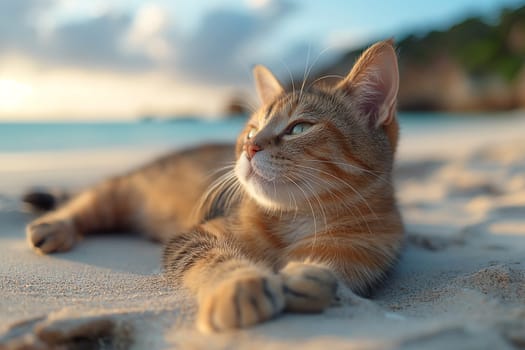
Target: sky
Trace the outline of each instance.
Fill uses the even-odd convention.
[[[503,7],[517,7],[525,2],[514,0],[366,0],[201,0],[197,1],[169,0],[145,1],[131,0],[0,0],[0,121],[51,120],[108,120],[131,119],[144,115],[190,115],[217,116],[222,112],[230,97],[241,91],[253,91],[251,69],[255,63],[266,64],[284,82],[292,74],[302,74],[307,67],[325,64],[346,50],[391,37],[399,39],[409,33],[444,28],[470,15],[495,17]]]

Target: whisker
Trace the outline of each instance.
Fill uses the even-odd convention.
[[[294,180],[289,177],[285,175],[284,176],[284,177],[294,184],[303,194],[305,199],[307,203],[310,208],[314,222],[314,233],[318,232],[317,231],[317,223],[314,209],[306,193]],[[299,233],[300,232],[296,233],[299,234]]]
[[[319,209],[320,209],[323,216],[324,224],[324,230],[322,231],[326,231],[328,227],[327,219],[323,204],[318,196],[315,192],[314,188],[307,183],[305,181],[305,185],[314,198],[318,203],[319,205]],[[314,238],[312,241],[312,245],[311,250],[312,248],[312,254],[315,247],[317,239],[317,233],[318,233],[317,229],[314,229]]]
[[[223,171],[227,171],[232,170],[235,166],[236,162],[234,161],[230,161],[232,162],[226,162],[224,163],[225,165],[221,167],[213,169],[214,170],[209,171],[206,175],[207,178],[212,177]]]
[[[372,171],[358,166],[354,164],[339,162],[332,161],[316,160],[303,160],[309,162],[314,162],[330,164],[339,165],[353,168],[357,170],[361,171],[374,176],[379,179],[389,184],[392,182],[380,175],[389,175],[390,173],[388,172]]]
[[[329,192],[333,199],[334,197],[339,200],[338,206],[342,206],[348,210],[349,210],[351,214],[355,217],[354,212],[354,208],[358,213],[361,220],[358,222],[361,226],[362,222],[364,222],[368,232],[372,234],[372,232],[368,224],[368,221],[361,211],[360,211],[358,207],[352,207],[348,204],[346,199],[347,195],[337,188],[334,188]],[[325,179],[319,177],[315,177],[311,172],[307,172],[300,169],[296,169],[297,172],[307,180],[315,182],[315,180],[321,181],[320,187],[324,187],[324,184],[333,185],[333,183]],[[371,209],[371,213],[377,218],[377,215]],[[341,195],[338,195],[332,191],[335,191]],[[367,204],[365,200],[365,203],[368,207],[368,202]]]
[[[343,180],[337,177],[330,173],[323,170],[311,167],[303,166],[298,164],[294,165],[297,167],[305,168],[305,169],[318,171],[331,177],[335,179],[345,185],[352,190],[355,194],[359,196],[362,201],[363,201],[370,211],[372,213],[377,217],[377,216],[373,210],[370,206],[368,202],[363,196],[356,188],[346,181]]]
[[[328,47],[324,49],[318,54],[316,58],[310,66],[309,68],[308,66],[308,62],[310,57],[310,53],[311,47],[309,44],[307,59],[307,71],[305,68],[305,74],[303,75],[303,79],[300,92],[300,99],[302,95],[307,81],[314,67],[319,60],[330,48],[331,47]],[[311,85],[310,83],[309,88]]]
[[[192,216],[195,222],[199,222],[207,216],[215,205],[223,204],[225,210],[230,208],[232,204],[232,191],[239,192],[231,189],[233,185],[235,189],[241,187],[235,185],[239,183],[233,171],[230,170],[219,177],[208,186],[207,190],[201,197],[198,203],[194,208],[192,212]]]
[[[303,76],[301,87],[299,94],[299,101],[300,101],[302,97],[303,91],[307,77],[309,67],[310,53],[311,48],[311,44],[309,44],[307,54],[305,67],[304,71]]]
[[[292,86],[292,96],[295,95],[295,84],[293,75],[287,64],[282,60],[281,59],[281,64],[285,67],[289,75],[290,82]]]
[[[341,75],[335,74],[329,74],[317,78],[310,83],[307,87],[307,90],[309,90],[312,86],[321,81],[327,79],[334,78],[342,80],[344,80],[345,77]]]
[[[252,114],[256,112],[258,108],[258,106],[245,98],[242,99],[244,100],[235,101],[238,105],[249,112],[249,114]]]

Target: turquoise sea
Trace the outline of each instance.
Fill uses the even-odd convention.
[[[233,141],[245,122],[242,117],[222,120],[212,121],[193,119],[162,121],[155,120],[146,122],[137,121],[119,122],[18,122],[0,123],[0,152],[14,153],[21,152],[56,151],[67,150],[89,150],[123,148],[149,148],[153,147],[162,148],[175,148],[208,141]],[[399,118],[403,135],[438,135],[458,128],[476,126],[468,129],[474,130],[478,127],[489,128],[493,125],[504,123],[512,123],[514,116],[482,115],[465,115],[400,113]]]

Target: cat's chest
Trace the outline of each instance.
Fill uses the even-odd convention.
[[[320,222],[315,218],[307,216],[292,216],[290,217],[282,218],[279,220],[273,220],[273,231],[277,233],[285,244],[289,244],[320,231],[324,225],[324,222]]]

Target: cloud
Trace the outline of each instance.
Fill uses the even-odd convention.
[[[36,45],[37,33],[35,29],[31,24],[40,12],[53,3],[53,0],[19,0],[15,1],[7,0],[0,0],[0,52],[15,51],[21,51]]]
[[[198,80],[218,83],[228,81],[237,81],[245,71],[239,68],[246,53],[244,49],[263,32],[264,21],[251,14],[226,10],[216,10],[206,15],[202,20],[201,24],[195,33],[183,39],[177,48],[175,55],[176,69],[185,75]]]
[[[40,62],[47,65],[139,71],[160,69],[165,70],[177,77],[208,84],[234,84],[247,79],[247,69],[256,61],[256,43],[273,29],[296,8],[287,0],[273,0],[257,1],[244,8],[221,8],[209,9],[193,32],[183,34],[178,32],[175,22],[170,21],[167,11],[153,4],[145,5],[134,14],[115,14],[110,12],[62,23],[54,27],[45,35],[34,25],[35,19],[51,7],[59,5],[57,0],[0,0],[0,50],[5,53],[13,52],[31,57]]]
[[[125,44],[130,51],[143,52],[154,61],[165,61],[169,60],[172,54],[172,46],[169,41],[168,35],[170,22],[166,11],[157,5],[153,4],[147,4],[139,9],[127,34],[126,33]]]
[[[132,22],[128,16],[116,16],[107,14],[83,21],[66,24],[56,29],[45,42],[40,43],[38,55],[52,62],[50,63],[78,66],[89,68],[130,69],[143,69],[151,66],[150,60],[143,54],[130,52],[125,50],[124,39]]]
[[[0,51],[3,56],[14,54],[29,57],[44,65],[92,68],[122,69],[139,68],[144,68],[152,65],[144,55],[125,51],[123,38],[131,24],[132,20],[129,16],[123,15],[117,16],[109,13],[95,17],[90,17],[72,22],[65,23],[45,33],[38,26],[38,21],[48,9],[57,6],[58,2],[51,0],[0,0]]]
[[[238,83],[246,80],[249,67],[258,61],[256,48],[258,40],[273,30],[288,15],[296,8],[289,1],[279,0],[258,2],[249,10],[217,9],[204,16],[197,30],[192,34],[182,39],[175,52],[175,65],[178,71],[191,78],[212,83]]]
[[[304,52],[313,46],[301,44],[284,47],[275,44],[279,30],[297,9],[292,0],[254,0],[247,4],[233,8],[207,8],[190,30],[179,25],[176,8],[166,9],[151,2],[131,12],[127,6],[120,8],[85,8],[85,2],[58,0],[0,0],[0,63],[3,69],[4,89],[12,96],[16,92],[20,99],[7,106],[0,101],[0,116],[41,117],[65,116],[94,117],[131,115],[148,111],[167,115],[182,110],[198,113],[213,114],[222,110],[224,102],[236,89],[251,82],[250,68],[255,63],[265,63],[274,68],[283,68],[282,60],[289,64],[292,71],[305,63]],[[31,91],[22,89],[23,85],[30,87]],[[287,72],[279,73],[283,77],[288,77]]]
[[[25,25],[33,19],[35,15],[53,3],[53,0],[19,0],[15,1],[7,0],[0,0],[0,28],[5,29],[10,29],[11,26],[16,27],[16,24],[21,23]],[[9,35],[9,30],[7,33],[3,33],[3,35]]]

